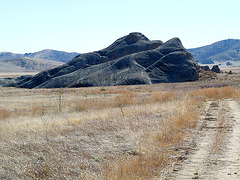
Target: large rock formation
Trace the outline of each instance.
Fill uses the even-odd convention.
[[[9,86],[13,86],[25,88],[50,88],[73,87],[104,86],[127,85],[160,83],[175,82],[194,81],[198,79],[198,70],[199,68],[193,57],[183,46],[181,42],[178,38],[174,38],[164,43],[161,41],[151,41],[141,33],[132,33],[115,41],[113,44],[106,48],[99,51],[79,55],[67,63],[51,70],[43,71],[29,79],[29,76],[16,79],[0,80],[0,85]]]

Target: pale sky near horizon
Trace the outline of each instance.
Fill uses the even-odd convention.
[[[0,0],[0,15],[1,19],[0,24],[0,52],[4,51],[16,53],[27,53],[39,51],[45,49],[52,49],[70,52],[76,52],[80,53],[96,51],[106,47],[112,43],[117,39],[132,32],[141,32],[151,40],[159,40],[166,41],[174,37],[179,37],[186,48],[193,48],[211,44],[217,41],[231,38],[236,39],[240,39],[240,0],[123,0],[119,1],[109,0],[13,0]]]

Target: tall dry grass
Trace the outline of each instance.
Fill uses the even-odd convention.
[[[119,156],[115,161],[116,162],[111,162],[104,167],[104,171],[102,175],[102,179],[111,180],[115,180],[122,179],[126,180],[139,179],[148,179],[158,175],[157,169],[161,169],[165,168],[168,163],[169,165],[169,160],[166,153],[164,152],[160,152],[156,153],[149,152],[149,153],[144,155],[130,156],[122,156],[124,157]]]
[[[67,106],[68,106],[68,111],[72,112],[77,111],[75,112],[82,111],[97,110],[113,108],[119,107],[123,107],[133,105],[138,103],[139,102],[139,98],[137,94],[131,92],[127,94],[121,94],[115,95],[111,97],[105,98],[99,97],[88,99],[84,99],[76,101],[70,101]]]
[[[232,98],[232,99],[236,98],[237,93],[234,87],[223,87],[221,88],[206,88],[198,90],[193,90],[195,91],[190,92],[190,96],[197,98],[199,98],[199,97],[206,101],[207,100],[211,100],[209,99],[216,100],[226,98]]]
[[[157,176],[161,176],[162,170],[166,168],[170,165],[171,159],[169,158],[170,154],[175,153],[170,150],[174,147],[179,147],[186,136],[188,131],[185,130],[197,127],[196,126],[200,111],[197,104],[188,98],[187,94],[183,99],[174,101],[171,97],[172,101],[171,107],[174,109],[165,109],[169,112],[161,123],[161,127],[155,131],[143,133],[141,137],[141,142],[138,147],[138,150],[134,152],[132,156],[121,156],[116,159],[112,162],[108,164],[104,170],[103,175],[104,179],[149,179]],[[167,106],[167,104],[160,101],[161,106]],[[152,95],[151,97],[150,97],[153,102]]]
[[[165,102],[173,100],[176,96],[176,92],[171,91],[169,92],[158,91],[154,93],[150,96],[149,101],[152,102]]]
[[[0,108],[0,120],[3,120],[10,117],[11,113],[6,109],[4,108]]]
[[[202,109],[202,104],[209,99],[236,98],[238,91],[231,87],[202,89],[186,92],[171,91],[167,92],[156,90],[152,92],[142,89],[132,90],[121,87],[119,91],[115,89],[87,89],[81,90],[76,89],[63,91],[61,97],[61,112],[59,112],[59,90],[21,90],[10,89],[3,97],[9,96],[15,99],[2,98],[0,113],[0,145],[1,149],[0,158],[2,165],[0,169],[0,177],[10,179],[78,179],[148,179],[163,176],[165,170],[169,168],[179,152],[174,150],[180,148],[184,140],[189,139],[191,133],[197,125],[199,115]]]

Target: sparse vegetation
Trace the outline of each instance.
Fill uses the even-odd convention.
[[[99,90],[101,91],[105,91],[107,90],[103,87]]]
[[[239,89],[235,87],[205,88],[174,90],[167,85],[168,92],[163,89],[165,84],[149,86],[128,86],[100,88],[58,89],[37,89],[33,90],[10,88],[0,88],[1,93],[0,112],[0,164],[0,178],[5,179],[128,179],[150,179],[156,177],[164,177],[164,173],[170,168],[172,163],[176,162],[180,152],[175,149],[181,148],[183,141],[192,142],[192,137],[205,101],[210,99],[217,100],[225,98],[239,98]],[[194,174],[194,179],[198,179],[200,174]]]

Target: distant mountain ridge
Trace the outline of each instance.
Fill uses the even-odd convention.
[[[205,46],[196,48],[188,49],[192,54],[196,62],[204,64],[212,64],[218,62],[227,63],[228,61],[233,62],[240,62],[240,39],[227,39],[225,40],[219,41],[214,43],[210,45]]]
[[[30,72],[28,71],[38,72],[44,70],[51,69],[63,64],[71,60],[79,54],[74,52],[70,53],[62,51],[53,50],[49,49],[46,49],[41,51],[33,53],[18,54],[9,52],[0,52],[0,72]]]
[[[78,55],[79,55],[79,53],[73,52],[67,52],[55,50],[47,49],[44,50],[32,53],[19,54],[8,52],[0,52],[0,61],[3,60],[13,59],[18,58],[28,58],[35,59],[35,58],[39,59],[43,59],[48,60],[61,62],[65,63],[71,60]]]

